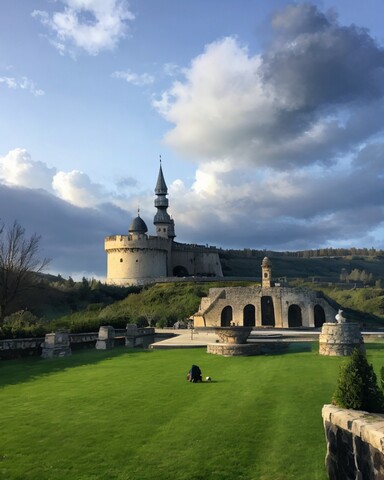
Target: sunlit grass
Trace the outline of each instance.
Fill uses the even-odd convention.
[[[336,384],[338,369],[342,359],[322,357],[317,354],[317,344],[295,344],[283,355],[225,358],[206,354],[204,349],[145,351],[117,349],[111,352],[85,351],[75,353],[72,357],[54,360],[29,359],[4,362],[0,365],[1,398],[0,477],[5,479],[144,480],[154,479],[207,480],[252,480],[326,479],[324,468],[325,445],[321,414],[323,403],[329,403]],[[204,376],[211,375],[213,383],[192,384],[185,381],[186,374],[192,363],[200,365]],[[384,363],[384,351],[376,345],[368,345],[369,360],[378,371]]]

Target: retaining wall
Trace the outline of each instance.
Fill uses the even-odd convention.
[[[327,445],[327,450],[325,464],[327,473],[330,480],[384,480],[384,415],[372,414],[367,412],[340,408],[330,405],[324,405],[322,412]]]

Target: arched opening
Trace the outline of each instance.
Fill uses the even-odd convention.
[[[249,304],[244,307],[243,314],[243,325],[246,326],[255,326],[255,306],[250,304]]]
[[[291,304],[288,310],[288,325],[290,328],[301,327],[302,325],[302,315],[301,308],[297,305],[293,304],[292,306]]]
[[[271,296],[262,296],[261,299],[262,322],[262,326],[275,326],[275,322],[274,309],[273,300]]]
[[[180,265],[173,268],[173,276],[178,277],[184,277],[188,276],[188,272],[186,268]]]
[[[315,305],[314,310],[314,324],[315,328],[321,328],[323,324],[324,324],[326,320],[325,313],[324,309],[319,305]]]
[[[229,327],[232,321],[233,313],[232,307],[230,306],[225,306],[221,313],[221,326],[224,327]]]

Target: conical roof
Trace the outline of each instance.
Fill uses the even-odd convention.
[[[166,183],[165,182],[162,170],[161,163],[160,166],[157,182],[156,184],[155,191],[156,195],[167,195],[168,192]]]

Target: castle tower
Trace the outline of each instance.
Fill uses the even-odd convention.
[[[270,288],[271,286],[271,272],[272,268],[271,263],[268,257],[264,257],[261,267],[262,267],[262,288]]]
[[[174,226],[174,221],[169,215],[167,211],[168,205],[168,200],[167,196],[168,192],[167,186],[165,182],[162,170],[161,161],[160,157],[160,167],[157,181],[155,189],[155,193],[157,197],[154,202],[155,207],[157,208],[157,212],[154,218],[154,224],[156,228],[156,233],[158,237],[174,239],[175,235]]]

